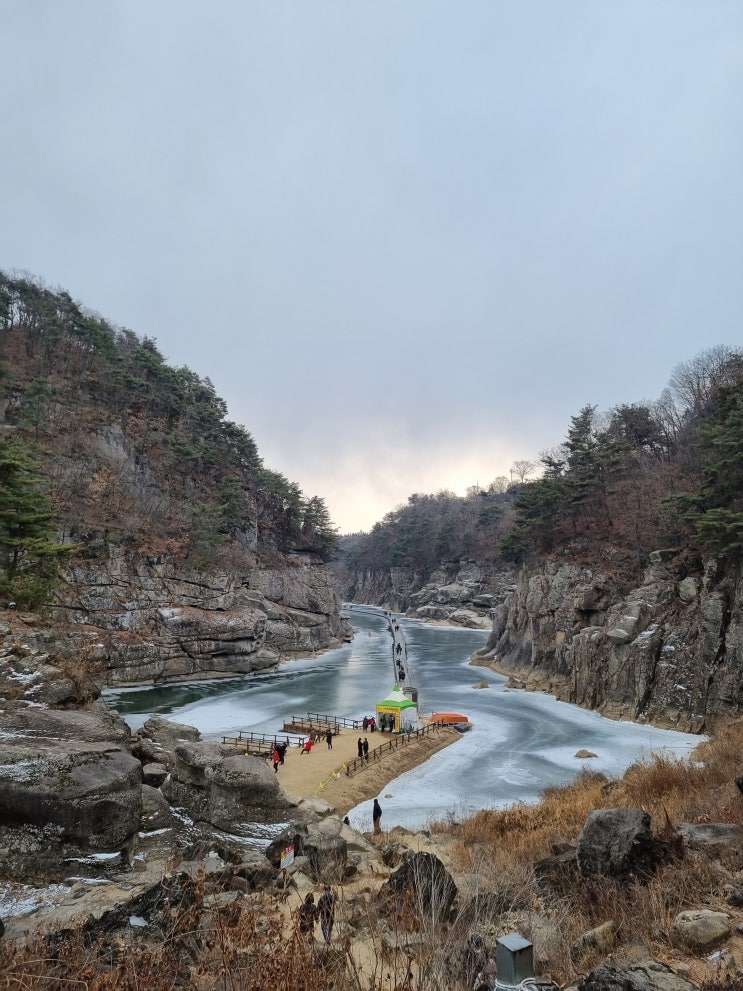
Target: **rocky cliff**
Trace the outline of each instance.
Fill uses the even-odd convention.
[[[473,628],[490,628],[494,608],[515,590],[515,576],[512,572],[476,562],[453,562],[442,564],[428,575],[400,568],[383,571],[368,571],[356,577],[346,590],[347,597],[353,601],[379,605],[424,620],[440,621]]]
[[[494,610],[494,628],[480,661],[566,700],[615,717],[639,719],[684,730],[703,731],[720,719],[739,715],[743,699],[743,585],[740,566],[724,566],[714,559],[693,571],[685,557],[658,551],[651,553],[642,581],[635,587],[624,587],[612,571],[550,561],[520,572],[514,592]]]
[[[336,535],[321,497],[305,497],[298,486],[264,465],[250,432],[226,418],[227,408],[210,381],[185,368],[171,368],[153,343],[87,312],[66,294],[0,272],[0,483],[4,510],[0,514],[0,604],[16,601],[19,611],[36,611],[35,629],[27,634],[44,642],[43,651],[95,664],[97,678],[102,684],[123,685],[197,677],[248,673],[276,665],[281,657],[308,654],[340,644],[346,634],[328,565]]]
[[[297,553],[274,567],[247,567],[239,572],[216,571],[202,572],[176,565],[171,561],[128,554],[111,545],[107,561],[78,563],[63,570],[51,613],[61,637],[94,665],[98,679],[105,685],[130,685],[218,675],[245,674],[274,667],[282,657],[307,655],[342,643],[347,628],[339,615],[340,603],[327,568],[311,555]]]

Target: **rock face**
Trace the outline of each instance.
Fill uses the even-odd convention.
[[[382,887],[380,893],[382,899],[391,898],[396,904],[405,903],[420,917],[431,918],[446,918],[450,907],[458,893],[455,882],[440,860],[432,854],[423,852],[409,856]]]
[[[471,628],[490,628],[493,608],[515,589],[515,576],[509,571],[496,571],[486,565],[471,562],[442,565],[428,576],[395,568],[383,573],[369,572],[357,577],[353,587],[347,590],[348,597],[353,601],[384,606],[420,619],[443,621]]]
[[[589,815],[578,840],[576,855],[578,868],[584,877],[601,877],[618,878],[635,877],[646,880],[653,874],[657,867],[668,860],[670,855],[666,844],[653,836],[650,830],[650,815],[639,809],[598,809]]]
[[[56,623],[63,624],[69,647],[98,664],[103,682],[110,687],[221,675],[245,674],[274,667],[282,656],[312,653],[340,643],[347,634],[329,569],[310,554],[296,554],[287,559],[286,566],[270,568],[255,566],[242,573],[204,573],[184,570],[168,561],[127,554],[110,545],[105,563],[74,564],[64,572],[53,612]]]
[[[136,835],[140,824],[142,772],[140,763],[122,746],[129,734],[126,725],[108,713],[30,709],[8,703],[3,712],[3,737],[0,743],[0,849],[4,876],[27,880],[42,871],[53,875],[64,859],[114,851],[126,847]]]
[[[506,602],[494,610],[493,631],[481,659],[564,699],[618,717],[640,719],[685,730],[700,731],[717,717],[738,715],[743,704],[743,585],[739,566],[724,571],[717,561],[709,562],[700,574],[690,575],[667,552],[652,552],[641,585],[625,589],[611,571],[601,572],[575,565],[546,562],[537,570],[522,570],[515,591]]]
[[[665,965],[653,960],[623,967],[612,964],[602,964],[577,984],[578,991],[698,991],[698,986],[678,975]]]

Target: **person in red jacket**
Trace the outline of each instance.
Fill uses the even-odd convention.
[[[312,738],[310,736],[305,742],[303,747],[300,754],[310,753],[312,748],[313,742]]]

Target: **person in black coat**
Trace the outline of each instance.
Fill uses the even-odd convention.
[[[381,822],[382,810],[377,798],[375,798],[373,805],[373,825],[375,833],[381,833]]]

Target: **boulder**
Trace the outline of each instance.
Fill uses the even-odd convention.
[[[103,708],[83,709],[51,709],[19,703],[8,702],[3,704],[2,721],[4,737],[25,737],[43,740],[64,740],[68,741],[83,740],[89,743],[102,742],[128,748],[131,738],[131,731],[125,722],[117,713]]]
[[[303,823],[292,823],[266,847],[266,857],[275,868],[279,866],[283,851],[290,846],[294,847],[295,858],[302,858],[303,868],[315,882],[328,882],[342,879],[346,870],[348,847],[343,828],[336,831],[308,826]]]
[[[231,755],[221,759],[215,764],[210,766],[211,773],[208,777],[208,797],[205,816],[210,823],[225,830],[234,831],[236,826],[253,822],[268,822],[276,820],[276,813],[289,807],[285,794],[278,782],[276,776],[263,759],[251,756]]]
[[[577,983],[577,991],[698,991],[698,986],[676,974],[667,966],[654,960],[649,960],[625,966],[610,964],[602,964]]]
[[[725,913],[708,910],[690,910],[679,913],[674,920],[673,927],[674,937],[683,947],[696,953],[708,953],[730,937],[731,931],[730,917]]]
[[[440,860],[430,853],[420,852],[409,856],[381,887],[380,898],[384,901],[392,901],[397,905],[408,904],[416,915],[429,918],[442,919],[446,917],[453,902],[457,895],[457,887],[453,879]]]
[[[142,805],[140,823],[140,832],[146,833],[158,830],[172,828],[174,820],[170,805],[158,789],[143,783],[142,790]]]
[[[537,889],[543,894],[550,894],[559,898],[564,897],[574,890],[579,877],[576,848],[570,847],[564,850],[558,850],[551,856],[534,863],[534,873]]]
[[[661,864],[667,862],[670,856],[668,845],[653,836],[650,830],[650,816],[641,809],[598,809],[589,814],[578,840],[576,853],[578,868],[584,877],[603,876],[613,878],[623,878],[631,876],[641,879],[649,878]]]
[[[678,831],[683,838],[684,842],[690,849],[718,848],[729,848],[735,850],[743,849],[743,826],[730,823],[679,823]]]
[[[164,782],[168,773],[167,767],[161,763],[148,763],[143,766],[143,779],[144,783],[155,788],[159,788]]]
[[[26,878],[42,870],[49,876],[65,873],[64,860],[91,854],[115,852],[128,845],[138,833],[141,810],[141,764],[127,752],[109,743],[20,738],[0,744],[0,806],[3,810],[0,839],[5,876]]]
[[[578,962],[587,952],[598,952],[606,957],[613,949],[616,942],[617,929],[615,921],[610,920],[591,930],[584,933],[573,942],[571,949],[571,957]]]

